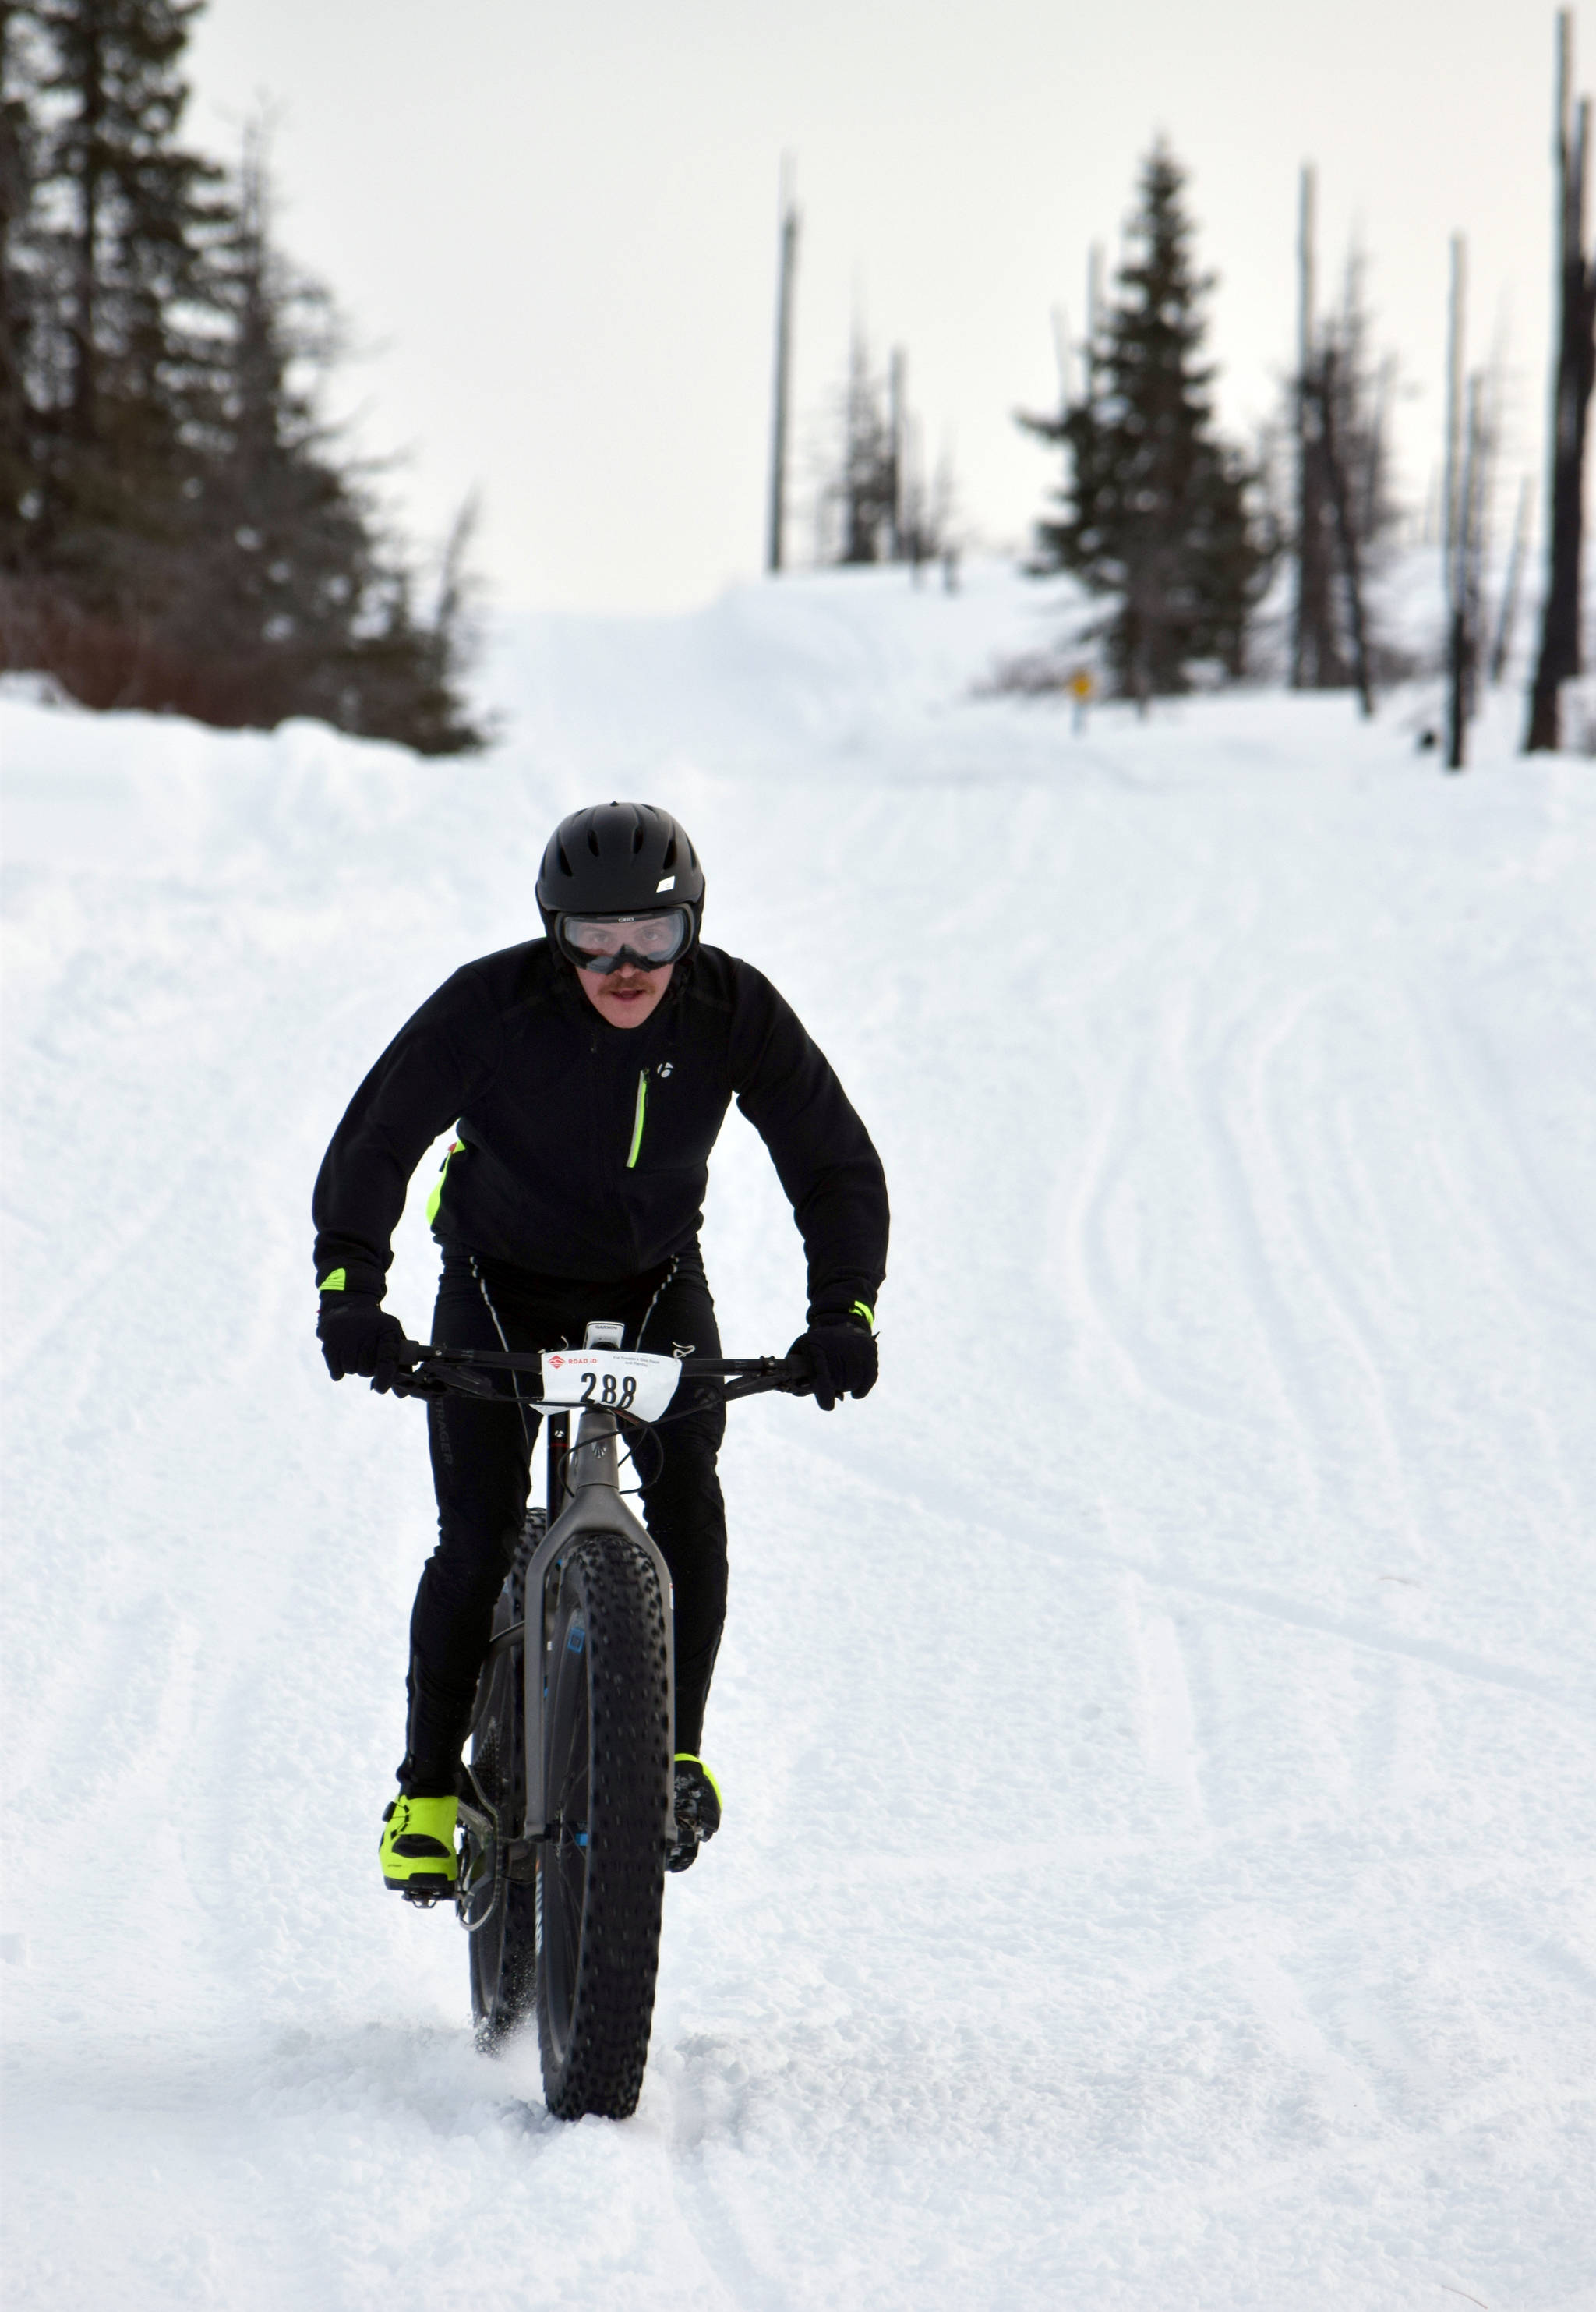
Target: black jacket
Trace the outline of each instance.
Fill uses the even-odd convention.
[[[881,1161],[830,1066],[785,1001],[755,968],[714,948],[698,949],[641,1028],[615,1029],[593,1007],[548,941],[538,940],[475,960],[456,973],[411,1018],[359,1088],[329,1146],[313,1193],[317,1280],[342,1267],[348,1290],[382,1292],[410,1178],[428,1146],[451,1125],[458,1127],[432,1222],[439,1240],[551,1276],[606,1283],[640,1274],[690,1246],[701,1224],[709,1156],[733,1097],[766,1142],[808,1255],[810,1316],[845,1313],[856,1300],[873,1308],[885,1272],[889,1211]]]

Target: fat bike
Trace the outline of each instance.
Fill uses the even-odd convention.
[[[677,1840],[673,1796],[674,1658],[670,1577],[659,1549],[622,1495],[620,1446],[643,1458],[656,1427],[708,1401],[808,1387],[796,1360],[674,1358],[623,1351],[620,1326],[591,1323],[581,1351],[522,1353],[406,1346],[399,1394],[494,1396],[539,1412],[545,1421],[546,1502],[528,1510],[495,1611],[491,1642],[480,1673],[462,1800],[456,1910],[468,1937],[471,1997],[480,2045],[492,2050],[536,2010],[545,2101],[556,2117],[630,2116],[640,2092],[652,2024],[666,1866]]]

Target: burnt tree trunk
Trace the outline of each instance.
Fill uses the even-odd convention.
[[[1531,511],[1531,486],[1527,477],[1522,480],[1517,514],[1489,667],[1489,679],[1494,687],[1502,685],[1511,657],[1523,565],[1527,552]]]
[[[1446,447],[1444,495],[1443,564],[1447,608],[1447,727],[1446,769],[1455,773],[1464,766],[1469,698],[1470,633],[1467,594],[1468,542],[1470,495],[1467,480],[1466,434],[1471,439],[1473,402],[1468,429],[1464,425],[1465,312],[1467,249],[1462,235],[1452,237],[1448,317]]]
[[[784,532],[792,337],[792,305],[799,225],[798,214],[792,192],[792,173],[789,163],[782,162],[779,259],[768,504],[766,567],[774,575],[784,567]]]
[[[1331,600],[1331,574],[1327,551],[1327,473],[1323,450],[1321,374],[1315,338],[1315,172],[1304,165],[1301,177],[1299,218],[1299,336],[1295,407],[1297,442],[1296,584],[1293,619],[1292,685],[1297,688],[1334,687],[1345,679]]]
[[[1583,548],[1583,479],[1588,407],[1596,370],[1596,273],[1585,253],[1585,184],[1590,116],[1589,101],[1581,101],[1570,123],[1570,16],[1565,10],[1559,13],[1557,157],[1559,199],[1559,305],[1550,464],[1550,531],[1548,580],[1539,656],[1534,679],[1525,751],[1553,750],[1559,743],[1559,687],[1580,670],[1581,571]]]
[[[1336,432],[1337,357],[1334,346],[1326,346],[1318,373],[1320,444],[1339,542],[1346,594],[1348,627],[1353,646],[1354,677],[1363,715],[1372,718],[1374,709],[1357,530],[1351,505],[1347,478]]]

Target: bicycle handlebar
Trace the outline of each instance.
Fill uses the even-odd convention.
[[[493,1374],[529,1374],[542,1379],[542,1353],[440,1347],[406,1340],[400,1352],[405,1362],[394,1381],[394,1392],[399,1396],[431,1397],[451,1392],[514,1403],[493,1381]],[[797,1357],[716,1358],[692,1355],[677,1359],[684,1378],[723,1379],[722,1402],[771,1390],[806,1395],[812,1386],[812,1376]]]

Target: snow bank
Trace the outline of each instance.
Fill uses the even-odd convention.
[[[0,701],[6,851],[7,1736],[14,1863],[3,1905],[13,2304],[388,2307],[397,2289],[440,2306],[1147,2308],[1592,2305],[1596,1762],[1591,1540],[1596,1516],[1596,774],[1584,761],[1515,759],[1517,699],[1493,697],[1469,775],[1448,780],[1413,741],[1435,699],[1416,689],[1363,727],[1347,699],[1234,694],[1071,731],[1057,707],[969,695],[993,659],[1043,639],[1050,598],[987,569],[955,598],[869,573],[739,591],[697,617],[658,624],[542,619],[503,635],[489,677],[506,738],[486,761],[424,765],[301,724],[266,739]],[[724,1836],[670,1896],[653,2054],[637,2120],[562,2129],[542,2113],[535,2048],[475,2055],[458,1931],[383,1896],[373,1862],[400,1727],[406,1616],[432,1521],[418,1413],[325,1381],[312,1342],[307,1195],[322,1146],[360,1071],[456,961],[526,934],[537,846],[574,801],[632,792],[677,809],[709,862],[711,935],[768,968],[832,1054],[884,1150],[896,1216],[879,1390],[830,1418],[787,1402],[737,1408],[727,1458],[733,1607],[706,1738],[728,1797]],[[735,1118],[719,1155],[705,1247],[730,1348],[781,1348],[800,1322],[801,1261],[763,1151]],[[392,1301],[416,1326],[429,1305],[423,1173],[403,1229]]]

